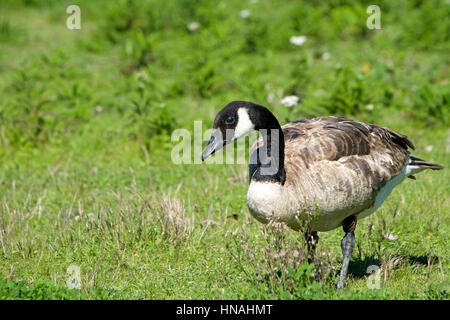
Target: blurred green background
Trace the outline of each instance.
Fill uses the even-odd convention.
[[[228,233],[248,225],[250,241],[258,243],[262,226],[253,222],[246,207],[246,166],[176,165],[171,162],[171,133],[178,128],[193,129],[193,120],[202,120],[204,130],[210,127],[217,111],[232,100],[249,100],[270,108],[282,123],[310,116],[338,115],[386,126],[409,136],[418,148],[413,155],[447,166],[450,149],[449,66],[450,38],[450,1],[321,1],[231,0],[103,1],[1,0],[0,5],[0,274],[0,298],[395,298],[448,298],[448,236],[449,230],[448,171],[421,173],[416,181],[405,181],[374,216],[363,221],[374,233],[361,225],[358,259],[352,264],[349,288],[343,293],[335,293],[332,275],[319,285],[302,283],[290,288],[247,275],[226,251],[233,242]],[[159,218],[172,209],[190,217],[189,227],[175,241]],[[385,267],[383,289],[370,291],[366,286],[365,269],[371,262]],[[341,229],[322,235],[323,246],[339,261]],[[81,266],[82,289],[66,292],[67,267],[72,264]],[[73,3],[81,8],[81,30],[68,30],[66,8]],[[381,30],[367,29],[367,6],[377,4],[381,11]],[[298,95],[299,103],[290,109],[281,103],[283,96]],[[392,243],[381,236],[387,231],[401,235],[398,242]],[[290,42],[292,36],[306,36],[306,42],[299,46]],[[400,256],[399,268],[391,269],[389,262]],[[226,219],[233,213],[240,219]],[[383,219],[393,216],[391,225]],[[292,233],[287,241],[297,241]]]

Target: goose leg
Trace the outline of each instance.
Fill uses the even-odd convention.
[[[356,221],[357,223],[356,217],[352,215],[352,216],[346,218],[343,222],[343,228],[345,235],[341,242],[341,246],[343,254],[343,259],[342,266],[340,274],[340,278],[337,284],[337,289],[342,289],[344,286],[344,282],[347,275],[349,262],[351,257],[354,246],[355,240],[355,236],[354,231],[356,227]]]
[[[308,262],[310,262],[311,263],[313,261],[315,252],[316,246],[318,243],[319,237],[317,232],[315,231],[311,231],[313,232],[306,232],[305,234],[305,238],[307,242],[308,256]]]

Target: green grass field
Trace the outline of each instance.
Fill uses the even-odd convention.
[[[376,213],[358,223],[355,247],[345,290],[335,290],[336,277],[340,269],[342,229],[320,234],[319,255],[314,265],[305,263],[301,253],[305,246],[302,234],[263,226],[250,216],[246,203],[248,176],[246,165],[173,164],[170,153],[178,141],[171,141],[171,132],[181,127],[193,132],[195,120],[201,120],[203,131],[211,127],[216,113],[231,100],[249,100],[269,107],[282,123],[310,116],[339,115],[384,126],[409,136],[416,146],[415,156],[449,167],[450,137],[450,63],[450,6],[448,1],[283,1],[279,0],[179,1],[99,1],[1,0],[0,5],[0,299],[449,299],[449,239],[450,229],[449,170],[423,172],[399,186]],[[66,7],[76,3],[81,9],[81,30],[68,30]],[[381,30],[368,30],[366,8],[373,3],[381,8]],[[379,266],[379,289],[368,288],[368,266]],[[74,266],[79,268],[80,289],[67,288]],[[289,109],[279,102],[290,94],[301,98],[297,105]],[[290,36],[306,35],[307,41],[299,47],[289,42]],[[188,30],[189,23],[199,22],[197,30]],[[250,10],[250,16],[243,18],[241,10]],[[397,240],[386,239],[385,234],[398,236]]]

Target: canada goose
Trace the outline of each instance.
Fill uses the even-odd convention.
[[[343,257],[342,267],[337,287],[342,288],[346,277],[349,261],[353,250],[355,239],[354,231],[358,220],[368,216],[378,208],[395,187],[408,177],[414,179],[413,175],[425,169],[444,169],[440,165],[429,163],[409,155],[408,148],[414,149],[413,143],[405,136],[380,126],[354,121],[340,117],[321,117],[298,120],[287,124],[281,127],[274,115],[264,107],[247,101],[233,101],[223,108],[216,116],[210,141],[201,156],[203,160],[227,144],[255,130],[260,131],[261,138],[253,144],[250,152],[249,177],[250,181],[247,197],[247,204],[252,215],[259,221],[263,223],[274,220],[286,223],[291,229],[300,230],[302,219],[311,214],[309,228],[306,233],[308,242],[314,247],[318,240],[317,231],[329,231],[342,225],[345,235],[341,242]]]

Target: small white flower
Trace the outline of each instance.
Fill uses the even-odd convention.
[[[367,106],[366,104],[366,109],[371,111],[372,110],[374,109],[374,105],[372,104],[368,104]]]
[[[302,36],[291,36],[289,41],[291,42],[289,43],[296,45],[296,46],[300,46],[304,44],[307,40],[307,38],[308,37],[300,35]]]
[[[200,28],[200,23],[198,22],[192,22],[187,25],[187,29],[190,31],[194,31]]]
[[[433,146],[431,145],[428,146],[424,149],[428,152],[431,152],[433,150]]]
[[[281,103],[287,107],[292,107],[296,105],[298,103],[299,99],[297,96],[293,95],[292,96],[288,96],[284,97],[281,101]]]
[[[250,18],[251,12],[249,9],[245,9],[245,10],[240,11],[240,17],[244,19],[248,18],[249,16]]]
[[[325,61],[330,59],[331,55],[329,52],[324,52],[322,55],[322,59],[325,60]]]
[[[384,237],[385,238],[392,241],[396,241],[399,237],[398,235],[394,235],[387,233],[383,235]]]

